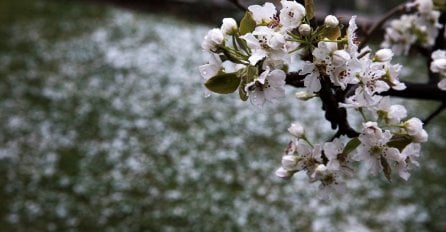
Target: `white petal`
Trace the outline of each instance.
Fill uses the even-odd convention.
[[[444,91],[446,91],[446,78],[444,78],[437,84],[438,88],[439,88]]]

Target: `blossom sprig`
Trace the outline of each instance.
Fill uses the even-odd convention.
[[[309,182],[319,182],[323,197],[333,191],[342,193],[345,189],[344,179],[354,177],[355,167],[354,162],[365,164],[372,176],[382,172],[386,178],[391,181],[392,170],[395,170],[401,178],[407,181],[410,176],[410,171],[419,164],[416,159],[420,156],[420,143],[427,142],[427,134],[422,126],[422,122],[416,118],[411,118],[405,121],[400,121],[394,125],[386,125],[386,129],[379,127],[377,122],[368,121],[363,123],[360,135],[350,139],[346,137],[336,138],[332,141],[312,145],[305,136],[305,131],[302,125],[298,123],[293,123],[288,130],[293,137],[287,147],[282,158],[282,166],[275,171],[277,176],[284,179],[289,179],[295,174],[302,171],[306,173],[309,178]]]
[[[406,4],[406,9],[412,13],[408,14],[403,14],[400,18],[390,21],[389,26],[384,30],[386,31],[383,43],[381,44],[383,47],[390,48],[398,55],[407,54],[412,46],[417,45],[428,48],[433,46],[438,35],[438,30],[444,26],[439,23],[440,13],[436,8],[432,0],[416,0]]]
[[[441,90],[446,91],[446,50],[436,50],[431,54],[432,61],[430,65],[430,69],[433,73],[437,73],[439,74],[441,79],[440,80],[437,85]]]
[[[273,3],[267,3],[262,6],[258,5],[251,6],[239,24],[233,19],[228,18],[224,19],[221,28],[215,28],[209,31],[201,45],[204,51],[220,58],[222,62],[216,63],[214,58],[200,68],[206,87],[210,91],[222,94],[232,93],[238,89],[242,101],[250,98],[252,103],[259,106],[267,102],[272,102],[284,96],[285,74],[291,62],[291,51],[295,50],[298,44],[289,40],[288,32],[298,27],[304,21],[305,8],[298,2],[281,0],[282,8],[278,13]],[[239,64],[238,69],[234,70],[228,70],[217,64]],[[210,66],[214,67],[210,72],[205,70]]]
[[[391,48],[385,48],[375,51],[368,47],[361,46],[357,34],[356,15],[351,18],[347,26],[342,25],[336,16],[327,15],[322,25],[316,25],[312,19],[313,12],[312,5],[307,9],[295,1],[282,0],[279,11],[272,3],[248,6],[248,10],[239,24],[233,19],[227,18],[223,20],[221,27],[210,30],[203,40],[202,47],[206,54],[210,57],[208,63],[199,67],[207,91],[223,94],[233,93],[238,90],[240,98],[245,101],[249,99],[255,106],[261,106],[267,102],[274,103],[285,97],[285,85],[288,78],[299,78],[305,90],[295,95],[298,99],[306,100],[317,97],[321,99],[327,120],[331,121],[332,129],[339,129],[332,141],[320,143],[312,143],[307,137],[302,124],[294,123],[288,130],[294,137],[289,143],[282,158],[282,165],[276,172],[277,176],[288,180],[297,172],[306,172],[310,182],[319,182],[323,193],[345,189],[344,179],[354,176],[356,162],[365,164],[373,176],[382,173],[390,182],[393,170],[406,181],[409,177],[411,170],[419,164],[416,160],[420,155],[420,144],[426,142],[428,137],[421,121],[415,117],[407,119],[407,111],[403,105],[392,105],[388,97],[382,97],[382,93],[391,90],[402,91],[407,87],[399,79],[401,65],[392,63],[393,56],[406,51],[406,47],[398,47],[391,38],[392,34],[387,37]],[[417,28],[413,42],[418,41],[424,46],[431,46],[432,40],[422,40],[420,36],[435,36],[432,28],[439,29],[437,13],[425,2],[431,0],[416,0],[410,7],[418,10],[415,21],[423,24],[423,28]],[[355,130],[347,123],[347,108],[355,109],[363,119],[362,126]],[[446,74],[446,56],[433,58],[432,71]],[[291,65],[296,66],[298,76],[288,75]]]

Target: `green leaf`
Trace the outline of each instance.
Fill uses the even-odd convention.
[[[243,101],[247,101],[248,99],[248,95],[246,91],[245,90],[246,84],[247,86],[247,82],[244,77],[243,79],[242,77],[242,79],[239,90],[239,95],[241,100]]]
[[[240,84],[240,78],[237,77],[236,73],[221,73],[207,80],[205,84],[204,84],[210,91],[221,94],[228,94],[233,92],[237,89]]]
[[[314,1],[312,0],[305,0],[305,4],[306,14],[307,19],[310,20],[314,17]]]
[[[442,6],[446,5],[446,0],[435,0],[433,1],[436,6]]]
[[[240,23],[239,31],[241,35],[245,35],[246,34],[254,31],[256,26],[256,23],[252,16],[252,13],[248,11],[247,11],[242,19]]]
[[[411,136],[407,135],[394,135],[387,144],[389,147],[393,147],[396,148],[401,152],[406,146],[412,142],[412,140]]]
[[[391,171],[392,171],[390,166],[387,160],[382,156],[380,158],[381,166],[382,164],[384,174],[386,178],[390,183],[391,181]]]
[[[359,139],[356,137],[354,138],[352,138],[346,145],[342,153],[343,155],[347,155],[357,148],[360,144],[361,143]]]
[[[255,80],[258,76],[258,71],[257,67],[253,66],[247,66],[246,68],[241,71],[241,76],[242,74],[239,90],[240,99],[244,101],[248,100],[248,95],[246,91],[245,90],[246,85],[251,82]]]

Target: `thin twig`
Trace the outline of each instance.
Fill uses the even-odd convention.
[[[446,101],[444,102],[433,112],[425,119],[424,118],[423,122],[425,125],[429,123],[432,119],[439,115],[442,111],[446,109]]]
[[[359,49],[363,48],[367,43],[373,34],[377,32],[388,19],[394,16],[404,12],[406,11],[406,3],[403,3],[395,7],[389,11],[377,22],[367,31],[363,41],[362,40],[359,46]]]
[[[249,9],[246,7],[242,4],[241,4],[239,0],[227,0],[232,3],[241,10],[243,11],[247,11]]]

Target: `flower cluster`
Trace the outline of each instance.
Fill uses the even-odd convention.
[[[282,158],[282,166],[276,170],[276,175],[281,178],[288,179],[292,177],[296,172],[305,171],[309,178],[310,182],[320,182],[320,188],[324,191],[321,193],[326,194],[332,191],[339,192],[343,191],[345,189],[345,185],[340,178],[345,175],[350,176],[352,175],[352,169],[350,165],[349,157],[343,153],[344,145],[337,137],[333,142],[328,142],[321,146],[320,144],[312,145],[306,138],[302,125],[296,122],[291,125],[289,131],[295,138],[289,143],[284,155]]]
[[[242,100],[250,99],[253,104],[260,106],[267,102],[273,102],[277,99],[284,97],[285,73],[292,59],[291,53],[300,45],[296,42],[291,40],[289,33],[301,25],[305,16],[305,8],[298,2],[281,0],[282,9],[278,12],[272,3],[267,3],[262,6],[258,5],[251,6],[239,25],[233,18],[224,18],[221,28],[216,28],[209,31],[202,44],[202,48],[210,57],[208,64],[203,65],[199,68],[207,89],[213,92],[224,94],[233,92],[238,89]]]
[[[439,23],[440,12],[434,9],[434,3],[430,0],[416,0],[416,1],[406,4],[406,8],[409,10],[413,9],[414,13],[410,14],[404,14],[399,19],[391,20],[389,27],[386,28],[385,40],[382,44],[383,47],[390,48],[398,55],[407,54],[412,46],[416,44],[427,48],[433,45],[438,34],[438,29],[443,26]]]
[[[273,102],[285,96],[284,87],[287,80],[304,82],[305,91],[295,94],[298,99],[306,100],[320,96],[328,115],[327,104],[336,110],[345,112],[347,108],[357,110],[363,119],[362,127],[352,133],[341,132],[331,141],[313,145],[306,137],[304,128],[298,123],[292,124],[288,131],[295,137],[289,144],[282,158],[282,165],[276,172],[277,176],[286,179],[301,171],[306,172],[311,182],[319,182],[323,192],[340,191],[344,188],[343,178],[352,177],[354,170],[354,161],[366,164],[373,176],[381,172],[390,180],[392,170],[396,170],[400,177],[407,180],[413,167],[418,165],[416,159],[420,154],[420,144],[426,142],[428,136],[421,121],[417,118],[407,119],[407,111],[403,105],[392,105],[388,97],[384,97],[379,94],[391,89],[402,90],[407,87],[398,80],[402,65],[391,63],[394,53],[400,54],[408,51],[407,47],[416,42],[423,46],[431,46],[438,29],[438,12],[434,11],[430,0],[418,0],[406,6],[417,9],[417,13],[408,17],[412,20],[402,19],[393,22],[391,27],[387,31],[385,44],[393,48],[384,48],[374,52],[368,47],[360,46],[357,34],[356,16],[351,17],[346,31],[336,17],[331,15],[326,16],[323,24],[318,26],[311,20],[312,12],[297,2],[281,0],[282,9],[277,10],[273,4],[255,5],[248,7],[248,11],[238,25],[234,19],[224,18],[221,28],[210,29],[201,46],[210,58],[208,63],[199,67],[207,91],[223,94],[234,93],[237,89],[242,100],[250,100],[255,106],[260,106],[267,102]],[[437,52],[431,67],[432,71],[446,74],[446,52]],[[288,71],[291,64],[297,65],[297,75],[290,76]],[[328,116],[334,130],[338,124]],[[301,62],[292,62],[296,58]]]
[[[282,158],[282,164],[280,168],[276,170],[276,175],[284,179],[289,179],[296,173],[302,171],[306,172],[311,182],[319,181],[324,195],[330,191],[340,192],[345,189],[344,178],[348,178],[353,176],[354,170],[353,161],[365,163],[372,175],[376,175],[382,171],[390,182],[392,169],[395,169],[400,177],[407,181],[410,176],[410,170],[419,165],[416,159],[420,156],[420,143],[426,142],[428,135],[422,126],[422,122],[417,118],[411,118],[404,121],[396,120],[394,124],[384,124],[385,128],[380,128],[377,122],[369,121],[363,123],[361,132],[359,136],[348,141],[347,137],[336,138],[332,141],[321,144],[312,145],[307,139],[303,127],[298,123],[293,123],[289,130],[294,138],[288,145]],[[399,105],[394,105],[381,112],[382,117],[388,119],[389,115],[395,114],[394,119],[404,117],[407,112],[402,109],[398,110]],[[298,134],[294,131],[300,131]]]
[[[441,79],[438,84],[438,88],[439,88],[444,91],[446,91],[446,51],[444,50],[436,50],[431,54],[432,61],[430,65],[430,70],[434,73],[439,73],[441,78]]]

